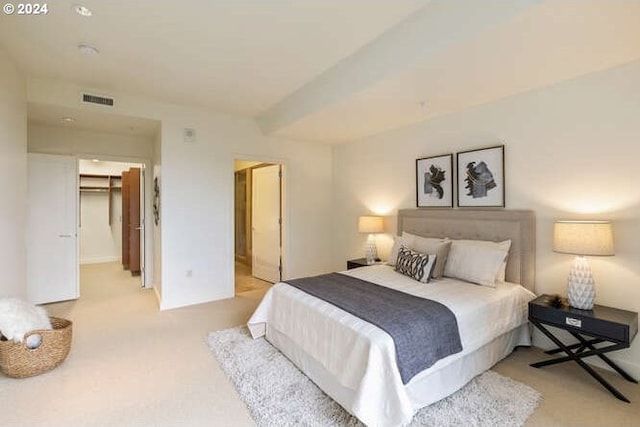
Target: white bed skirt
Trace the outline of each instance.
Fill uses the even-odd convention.
[[[489,369],[512,352],[516,346],[531,346],[530,329],[528,323],[517,328],[496,338],[472,353],[463,356],[445,366],[435,370],[429,369],[417,375],[405,386],[413,407],[414,413],[419,409],[445,398],[461,388],[476,376]],[[362,417],[362,414],[354,414],[352,410],[355,391],[343,386],[313,357],[305,352],[284,334],[271,326],[266,329],[266,339],[284,354],[317,385],[344,408],[354,415]],[[378,425],[389,425],[383,422],[379,424],[369,423],[371,427]]]

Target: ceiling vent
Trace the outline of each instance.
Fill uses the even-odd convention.
[[[86,93],[82,93],[82,103],[99,105],[109,107],[114,107],[115,100],[112,98],[101,96]]]

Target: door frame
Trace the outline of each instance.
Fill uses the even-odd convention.
[[[144,270],[140,273],[142,288],[153,288],[154,279],[154,244],[152,228],[150,225],[153,220],[152,205],[153,186],[152,177],[153,174],[148,172],[153,165],[150,159],[134,157],[80,153],[74,155],[79,170],[79,159],[88,160],[98,158],[103,161],[141,164],[141,181],[144,185],[144,203],[141,207],[141,221],[143,229],[140,231],[145,235],[141,239],[141,255],[141,266]],[[77,262],[80,266],[80,252],[78,249],[78,257]]]
[[[281,265],[280,280],[287,278],[289,255],[289,217],[287,176],[288,170],[287,164],[284,159],[275,157],[269,157],[241,154],[232,155],[230,181],[231,190],[230,192],[231,200],[229,213],[231,226],[229,230],[230,236],[230,262],[233,291],[233,295],[235,295],[235,187],[235,161],[245,161],[266,163],[280,166],[281,175],[280,186],[280,197],[281,201],[280,206],[281,221],[280,228],[280,241],[281,245],[280,250]]]

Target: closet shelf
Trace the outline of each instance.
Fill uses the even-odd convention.
[[[112,225],[112,200],[111,196],[112,192],[120,192],[122,189],[122,177],[119,175],[81,174],[79,176],[79,192],[86,192],[103,193],[109,195],[109,225]]]
[[[79,191],[94,192],[98,192],[109,193],[110,189],[108,187],[88,186],[81,186]]]

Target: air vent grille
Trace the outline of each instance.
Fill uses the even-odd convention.
[[[115,99],[106,97],[89,94],[84,93],[86,94],[82,94],[82,102],[87,103],[95,104],[104,106],[113,107],[114,105],[114,100]]]

